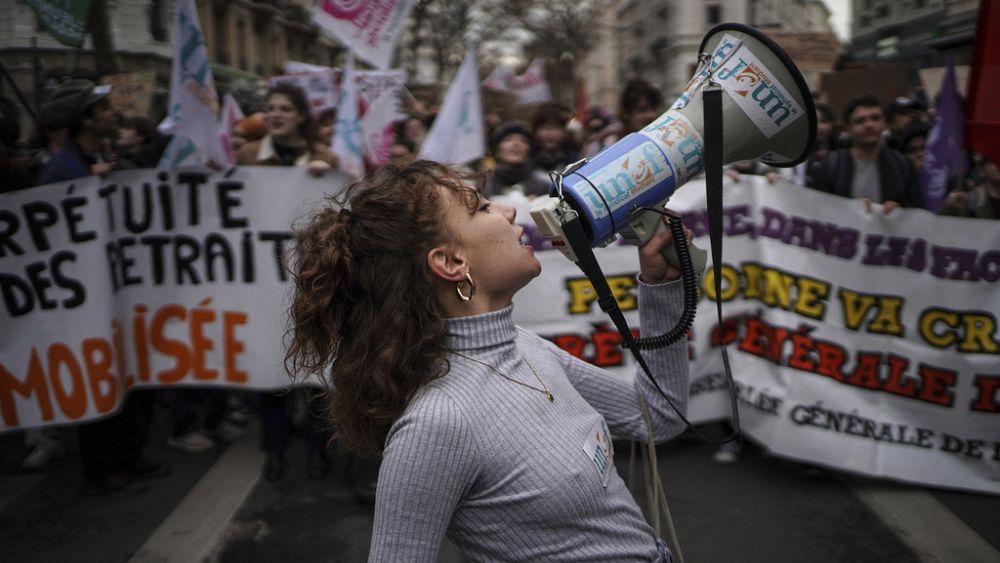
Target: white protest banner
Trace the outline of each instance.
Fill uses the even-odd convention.
[[[236,152],[232,145],[232,132],[237,122],[245,117],[243,113],[235,99],[230,93],[226,93],[224,97],[224,102],[222,111],[220,116],[219,129],[220,139],[226,152],[227,162],[231,165],[236,163]]]
[[[696,423],[730,417],[719,343],[726,340],[737,385],[743,430],[757,442],[784,456],[849,471],[945,487],[1000,493],[1000,298],[1000,222],[940,217],[919,209],[867,214],[861,203],[786,184],[770,185],[760,177],[746,177],[724,188],[723,323],[721,330],[716,316],[711,265],[701,283],[701,298],[689,348],[691,367],[689,418]],[[557,252],[537,252],[544,274],[515,297],[515,320],[574,354],[631,378],[636,365],[620,347],[621,337],[598,305],[591,284],[574,264]],[[597,251],[598,260],[632,328],[638,328],[636,248],[614,245]],[[680,211],[700,247],[709,249],[703,180],[695,180],[674,194],[669,207]],[[518,205],[519,222],[530,223],[527,200]],[[526,225],[534,244],[543,240],[532,225]]]
[[[285,75],[279,75],[270,77],[268,82],[270,87],[280,83],[291,83],[301,88],[306,94],[313,114],[318,115],[326,110],[338,107],[339,97],[339,90],[337,82],[339,77],[339,70],[332,68],[326,68],[321,70]]]
[[[381,69],[388,68],[399,35],[414,4],[414,0],[319,0],[316,4],[313,14],[316,23],[335,37],[364,60]]]
[[[1000,494],[1000,330],[996,320],[1000,306],[1000,225],[994,221],[938,217],[920,209],[867,214],[860,202],[746,176],[725,189],[722,327],[715,318],[712,274],[702,279],[698,313],[688,345],[691,362],[689,417],[699,423],[729,416],[718,345],[728,341],[745,433],[775,453],[814,464],[929,485]],[[240,167],[230,177],[189,171],[126,171],[0,195],[0,415],[0,431],[85,420],[113,411],[129,385],[223,385],[235,388],[277,388],[289,384],[281,363],[289,282],[284,266],[293,219],[320,205],[322,195],[343,185],[344,175],[313,179],[301,168]],[[574,354],[627,378],[635,369],[582,273],[530,228],[544,272],[515,297],[514,320]],[[638,329],[635,248],[615,245],[596,251],[610,285],[633,328]],[[696,179],[675,194],[670,207],[681,211],[701,247],[708,248],[703,183]],[[523,196],[517,203],[521,222],[530,222]]]
[[[399,88],[393,88],[383,92],[368,108],[360,120],[361,133],[365,146],[365,156],[372,165],[380,166],[389,163],[390,151],[395,135],[395,124],[402,116],[399,108],[400,102],[399,98],[400,92]]]
[[[552,100],[550,89],[545,77],[544,60],[535,58],[522,75],[517,75],[508,67],[498,67],[481,83],[484,87],[496,90],[510,92],[516,95],[518,104],[526,104],[546,102]]]
[[[485,131],[479,85],[476,52],[475,48],[469,48],[463,61],[446,93],[439,113],[420,148],[420,158],[455,164],[461,164],[483,156],[485,152]]]
[[[160,168],[168,168],[183,164],[206,164],[210,161],[222,163],[227,161],[226,153],[220,141],[217,122],[218,104],[214,81],[209,67],[206,50],[194,0],[178,0],[174,29],[174,49],[171,74],[171,85],[167,116],[159,126],[160,131],[174,136],[160,161]]]
[[[338,157],[341,170],[357,178],[361,178],[365,171],[363,157],[363,142],[359,125],[358,90],[355,77],[353,52],[349,52],[346,68],[343,73],[341,82],[340,101],[330,150]]]
[[[282,337],[286,316],[288,281],[285,259],[290,244],[292,222],[346,182],[340,173],[313,179],[304,168],[238,167],[229,175],[181,169],[168,171],[142,170],[119,171],[104,179],[95,176],[0,195],[0,327],[0,430],[82,421],[104,415],[118,408],[128,387],[156,385],[223,385],[239,388],[280,388],[290,384],[282,364]]]

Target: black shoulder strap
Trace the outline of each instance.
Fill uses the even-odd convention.
[[[722,178],[724,135],[722,119],[722,88],[713,82],[703,89],[704,128],[705,150],[706,198],[718,320],[720,331],[723,323],[722,308],[722,277],[721,273],[722,261],[722,238],[723,224],[722,201]],[[742,436],[737,401],[737,396],[726,344],[721,342],[721,352],[731,404],[732,422],[736,435],[736,440],[742,445]]]

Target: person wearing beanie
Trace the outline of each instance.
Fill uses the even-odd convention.
[[[531,130],[522,122],[512,122],[501,127],[494,139],[491,149],[496,160],[496,164],[483,187],[483,196],[490,197],[518,191],[529,197],[544,195],[548,193],[550,182],[546,175],[537,171],[531,157],[536,149],[536,139]]]
[[[105,147],[106,140],[110,140],[116,132],[117,119],[108,99],[112,87],[95,85],[92,81],[84,79],[71,79],[60,84],[47,101],[43,103],[41,110],[48,124],[55,128],[68,127],[68,135],[62,147],[42,168],[38,182],[42,185],[96,175],[105,176],[112,171],[113,165]]]

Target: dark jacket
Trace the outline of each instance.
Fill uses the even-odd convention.
[[[878,166],[881,197],[879,203],[887,201],[896,201],[904,207],[922,207],[922,200],[917,173],[910,162],[901,153],[884,146],[878,154]],[[846,197],[853,197],[853,187],[854,161],[849,149],[839,149],[829,154],[825,160],[810,173],[809,180],[809,187],[829,193]]]
[[[85,153],[72,137],[67,137],[61,149],[50,158],[42,167],[38,181],[38,185],[43,185],[80,178],[92,175],[90,166],[98,161],[96,155],[90,155]]]

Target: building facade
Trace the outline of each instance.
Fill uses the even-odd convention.
[[[829,23],[830,12],[821,0],[708,0],[695,2],[680,0],[620,0],[599,13],[593,32],[599,34],[597,45],[579,59],[578,73],[585,78],[589,102],[610,109],[617,108],[620,85],[632,77],[641,77],[663,91],[666,104],[671,103],[682,91],[697,67],[698,48],[707,31],[719,23],[736,22],[748,24],[776,37],[783,33],[796,46],[822,45],[825,56],[817,56],[818,49],[809,49],[808,61],[799,62],[791,45],[786,48],[799,65],[811,86],[816,87],[818,73],[831,69],[841,49]]]
[[[0,56],[6,69],[26,98],[37,107],[45,93],[46,85],[66,76],[100,80],[103,74],[151,71],[155,73],[157,89],[151,117],[160,118],[168,91],[172,52],[172,32],[176,0],[103,0],[112,48],[112,61],[103,60],[95,48],[92,33],[88,35],[82,47],[77,49],[60,44],[46,32],[25,0],[0,1]],[[287,59],[327,66],[335,63],[341,52],[336,43],[322,35],[311,19],[309,0],[196,0],[203,34],[217,88],[221,91],[258,92],[265,77],[281,73]],[[10,96],[9,83],[4,83],[0,92]]]
[[[979,0],[853,0],[851,62],[856,64],[875,63],[903,63],[910,69],[909,86],[911,94],[921,88],[921,70],[943,67],[950,56],[958,68],[966,68],[971,63]]]

